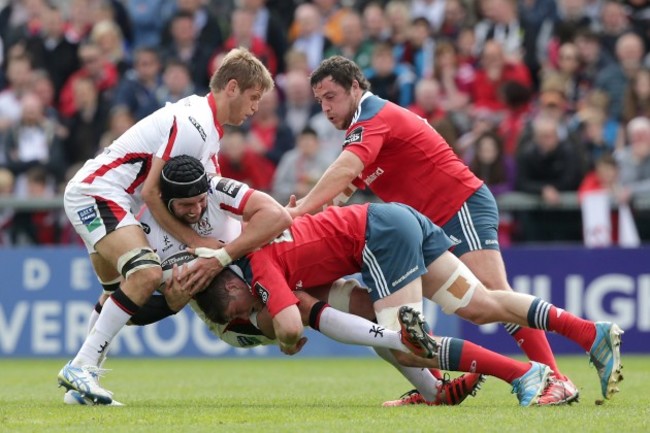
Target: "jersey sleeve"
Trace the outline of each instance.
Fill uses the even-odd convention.
[[[252,255],[250,262],[253,272],[254,277],[251,285],[251,290],[254,296],[260,299],[266,306],[272,318],[276,316],[281,311],[289,306],[298,304],[298,300],[288,285],[284,276],[280,270],[263,254],[256,253]]]
[[[209,199],[216,201],[221,209],[240,219],[243,214],[246,203],[255,190],[244,183],[232,179],[216,176],[211,179],[211,186],[214,197]]]
[[[367,166],[374,162],[390,132],[390,126],[379,116],[375,116],[371,119],[354,124],[349,128],[343,145],[343,149],[351,152],[360,158],[364,165]]]

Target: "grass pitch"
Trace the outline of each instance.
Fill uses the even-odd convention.
[[[490,376],[477,396],[456,407],[422,407],[381,408],[382,401],[395,398],[411,388],[391,366],[375,358],[327,359],[294,358],[265,360],[205,359],[109,359],[107,367],[114,369],[102,382],[126,407],[73,407],[62,404],[63,388],[56,388],[56,375],[65,360],[0,360],[0,432],[81,432],[86,433],[117,432],[255,432],[370,432],[374,433],[417,432],[519,432],[523,433],[584,432],[621,433],[650,431],[650,357],[624,356],[624,380],[619,394],[603,405],[595,405],[594,400],[601,398],[595,369],[588,366],[587,357],[566,357],[559,360],[561,369],[573,379],[581,393],[580,402],[571,406],[520,408],[508,385]]]

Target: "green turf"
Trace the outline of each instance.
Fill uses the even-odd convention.
[[[456,407],[425,407],[381,408],[381,401],[395,398],[410,387],[389,365],[375,359],[317,359],[235,360],[156,359],[132,360],[109,359],[108,366],[114,370],[102,382],[127,407],[69,407],[62,403],[63,389],[56,388],[56,375],[64,360],[0,360],[0,432],[157,432],[310,432],[460,432],[520,432],[524,433],[583,432],[621,433],[650,431],[650,357],[624,356],[624,380],[619,394],[600,407],[593,404],[600,394],[595,370],[587,365],[587,357],[560,358],[560,367],[570,375],[581,391],[581,402],[568,407],[520,408],[508,385],[491,377],[477,396]]]

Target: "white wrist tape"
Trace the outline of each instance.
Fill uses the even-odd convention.
[[[199,247],[195,249],[195,253],[198,257],[205,258],[215,258],[218,260],[222,267],[229,265],[233,260],[231,256],[227,252],[224,248],[214,249],[203,247]]]

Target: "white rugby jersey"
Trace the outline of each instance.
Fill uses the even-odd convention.
[[[217,158],[223,130],[216,117],[217,109],[213,94],[205,96],[192,95],[172,104],[168,104],[141,120],[117,139],[99,155],[93,159],[87,161],[71,181],[122,189],[134,198],[138,203],[142,185],[150,169],[154,155],[166,161],[172,157],[185,154],[199,159],[209,173],[219,174]]]

